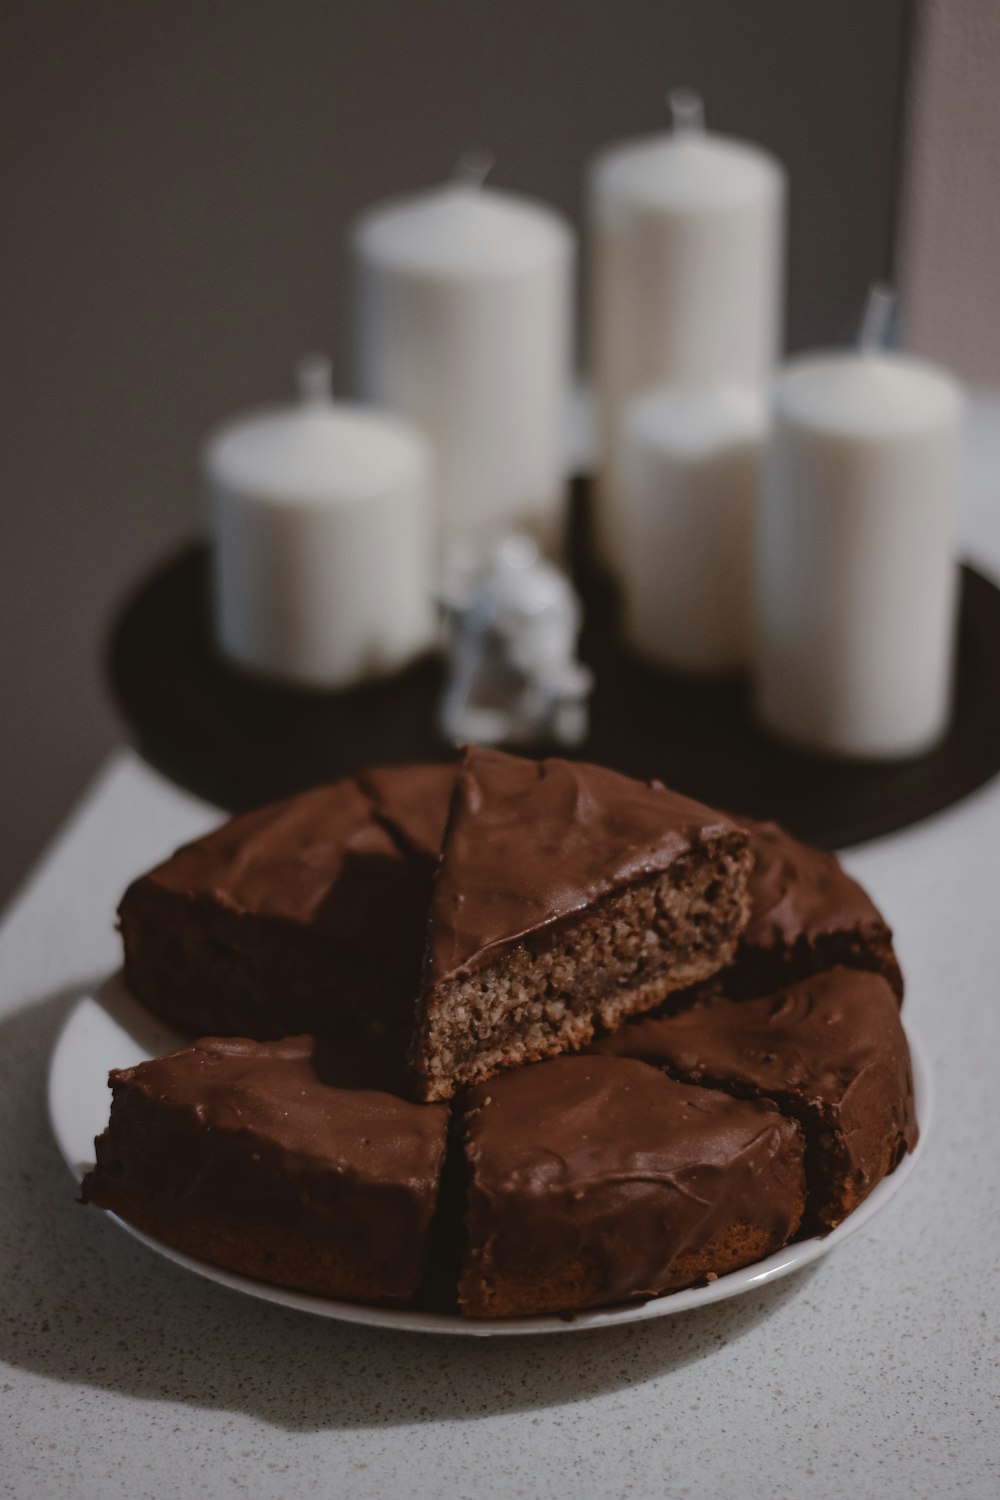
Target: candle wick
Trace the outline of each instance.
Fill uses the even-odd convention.
[[[312,404],[324,403],[332,400],[332,362],[325,354],[311,354],[302,357],[296,367],[296,381],[300,400],[305,403]]]
[[[890,284],[883,282],[873,282],[869,289],[859,331],[858,346],[862,352],[874,352],[888,348],[891,343],[897,305],[897,293]]]
[[[672,123],[674,135],[678,137],[703,134],[705,130],[705,111],[703,97],[696,91],[686,86],[675,86],[668,90],[666,97]]]
[[[481,188],[495,164],[495,156],[488,149],[472,147],[461,154],[453,170],[452,177],[453,183],[459,186],[471,188]]]

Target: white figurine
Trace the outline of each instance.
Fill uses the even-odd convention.
[[[450,676],[438,711],[442,733],[455,742],[523,745],[544,740],[571,746],[582,743],[588,728],[587,698],[592,686],[592,673],[576,660],[576,642],[582,620],[581,605],[567,577],[541,556],[535,542],[523,534],[512,534],[503,539],[471,583],[466,598],[445,600],[449,626]]]

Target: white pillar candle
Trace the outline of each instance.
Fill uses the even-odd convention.
[[[251,415],[223,428],[209,440],[204,454],[214,549],[215,633],[220,651],[237,666],[262,677],[306,688],[333,689],[395,671],[431,645],[435,629],[432,589],[430,496],[433,463],[427,439],[410,423],[382,412],[332,401],[329,391],[329,365],[305,361],[300,372],[300,404]]]
[[[527,528],[549,549],[561,543],[566,495],[565,418],[570,367],[574,237],[566,223],[549,209],[465,179],[416,197],[374,208],[356,225],[353,241],[358,287],[356,370],[360,393],[420,422],[432,439],[437,463],[437,506],[440,552],[446,564],[462,568],[480,562],[503,531]]]
[[[659,388],[631,398],[624,407],[620,437],[621,463],[622,576],[625,635],[631,646],[646,659],[678,672],[718,675],[743,667],[749,659],[756,513],[766,408],[760,394],[739,387],[711,386],[700,388]]]
[[[947,374],[916,359],[874,350],[811,355],[792,361],[775,381],[773,437],[762,494],[759,551],[756,707],[760,719],[774,734],[807,748],[858,758],[896,758],[928,750],[945,730],[949,714],[957,571],[953,542],[958,470],[961,401],[957,385]]]
[[[674,131],[608,149],[597,158],[589,173],[589,211],[593,248],[589,301],[592,365],[602,450],[596,501],[595,540],[603,561],[615,571],[621,568],[621,488],[617,436],[621,407],[631,394],[658,384],[758,383],[768,377],[781,342],[785,189],[785,170],[771,154],[749,143],[704,132],[699,100],[684,89],[671,94],[675,123]]]

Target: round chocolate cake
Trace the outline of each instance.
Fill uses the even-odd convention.
[[[596,766],[471,749],[454,765],[378,769],[232,820],[132,883],[119,908],[127,981],[137,1000],[197,1042],[167,1057],[111,1074],[112,1110],[82,1195],[177,1248],[257,1278],[348,1300],[437,1307],[480,1318],[559,1312],[649,1298],[715,1278],[842,1221],[917,1142],[910,1061],[898,1011],[903,987],[888,925],[834,857],[801,845],[772,824],[749,823]]]

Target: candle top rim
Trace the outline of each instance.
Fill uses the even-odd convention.
[[[714,383],[681,387],[662,385],[639,391],[626,402],[622,415],[623,428],[628,435],[658,453],[696,457],[717,450],[720,446],[760,440],[767,424],[767,408],[763,393],[732,384]]]
[[[948,371],[918,357],[900,352],[876,349],[823,351],[795,356],[784,365],[774,380],[774,403],[776,414],[819,431],[857,435],[893,436],[955,425],[961,417],[962,395],[960,384]]]
[[[601,201],[621,201],[666,212],[699,209],[722,209],[739,207],[765,194],[781,192],[786,176],[784,165],[774,153],[754,142],[713,132],[675,133],[669,131],[622,141],[605,148],[594,158],[591,169],[591,189]]]
[[[432,460],[429,441],[414,423],[378,408],[330,401],[259,409],[235,418],[211,434],[203,446],[203,467],[209,479],[222,487],[282,503],[352,504],[381,494],[404,479],[428,469]]]
[[[488,187],[456,181],[424,192],[379,203],[367,210],[354,226],[353,241],[355,252],[379,265],[429,277],[515,274],[545,262],[563,259],[573,251],[575,235],[571,226],[556,210],[534,200]]]

